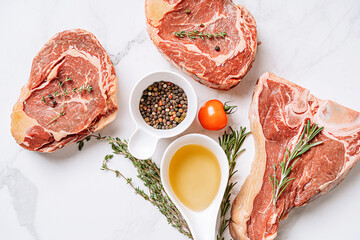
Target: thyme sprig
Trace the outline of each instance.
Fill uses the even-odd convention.
[[[79,89],[80,95],[83,91],[87,90],[85,91],[91,92],[93,90],[92,85],[84,85],[80,87]],[[77,88],[74,88],[73,91],[74,92],[76,93]]]
[[[287,187],[294,178],[288,178],[294,166],[298,161],[300,156],[308,151],[312,148],[323,143],[323,141],[313,142],[315,143],[309,143],[323,130],[323,126],[319,128],[317,124],[310,125],[309,119],[306,124],[299,140],[292,151],[286,148],[284,156],[283,161],[279,163],[281,170],[280,179],[277,179],[276,170],[276,166],[274,163],[273,166],[274,171],[273,175],[269,175],[272,187],[273,197],[273,204],[276,209],[276,202]]]
[[[110,144],[114,154],[121,155],[129,159],[137,170],[137,177],[143,181],[146,188],[146,191],[137,186],[133,183],[131,178],[126,177],[118,170],[111,169],[108,165],[109,161],[113,158],[113,155],[106,155],[103,160],[101,170],[107,170],[115,173],[116,177],[121,177],[129,184],[134,191],[159,209],[160,212],[166,217],[168,222],[181,233],[192,239],[193,239],[189,228],[186,222],[165,191],[161,182],[160,175],[160,171],[156,164],[150,159],[140,160],[131,155],[128,150],[128,145],[126,140],[121,140],[120,138],[116,138],[98,135],[91,135],[83,140],[78,142],[78,147],[80,151],[83,148],[85,140],[88,141],[93,138],[106,141]]]
[[[59,81],[59,84],[58,82],[60,89],[62,87],[65,82],[72,81],[72,79],[67,76],[65,80],[64,79],[64,83],[63,81]]]
[[[74,93],[80,92],[78,93],[82,94],[83,91],[85,91],[89,92],[93,91],[92,85],[81,85],[83,86],[73,88],[72,91]],[[52,99],[60,95],[64,97],[68,95],[69,95],[68,89],[66,88],[64,88],[60,94],[59,90],[55,91],[53,94],[49,94],[47,97],[50,99]],[[45,103],[47,103],[45,97],[41,97],[43,98],[41,100]]]
[[[53,93],[52,93],[45,97],[44,95],[40,100],[46,104],[48,103],[46,100],[47,97],[50,100],[54,99],[55,97],[60,96],[64,97],[68,95],[69,95],[68,88],[62,88],[66,82],[73,81],[70,77],[66,76],[65,80],[63,81],[59,81],[58,83],[60,90],[58,90]],[[72,89],[72,92],[75,93],[79,92],[81,95],[83,91],[91,92],[93,90],[92,85],[88,85],[90,84],[86,85],[83,85],[79,87],[76,87]],[[53,100],[54,101],[56,102],[57,101]]]
[[[225,132],[223,136],[218,138],[219,144],[223,149],[227,157],[229,165],[229,173],[228,184],[225,190],[224,196],[220,206],[220,223],[218,232],[217,236],[217,240],[224,239],[222,236],[229,224],[230,218],[231,217],[227,217],[229,211],[231,206],[230,200],[232,188],[238,183],[236,182],[231,182],[232,178],[237,171],[235,169],[236,163],[236,159],[245,149],[241,149],[245,139],[251,132],[246,132],[246,128],[241,126],[239,130],[233,130],[231,127],[229,133]]]
[[[47,125],[49,125],[54,122],[60,117],[65,115],[64,106],[65,108],[64,103],[61,107],[61,108],[58,115],[53,118]]]
[[[63,88],[63,87],[66,82],[73,81],[70,77],[67,76],[64,81],[59,81],[58,84],[60,89],[51,94],[50,93],[47,97],[41,96],[41,101],[45,104],[51,103],[53,108],[57,105],[57,102],[55,98],[58,96],[63,96],[61,97],[65,98],[65,96],[69,95],[68,88]],[[83,91],[87,91],[90,92],[93,90],[92,85],[83,85],[80,87],[76,87],[71,90],[75,93],[79,92],[81,95]],[[61,107],[61,109],[58,115],[53,118],[47,125],[49,125],[54,122],[60,117],[65,115],[64,108],[64,102]],[[48,99],[48,101],[45,100]]]
[[[115,173],[115,176],[123,179],[135,192],[158,208],[161,213],[167,218],[168,222],[181,233],[192,239],[193,239],[189,228],[185,220],[168,196],[163,187],[160,177],[160,170],[154,162],[150,159],[140,160],[131,155],[128,149],[127,141],[119,138],[115,138],[108,136],[95,135],[93,134],[78,142],[78,148],[80,151],[83,149],[85,141],[88,141],[93,138],[99,140],[104,140],[110,144],[114,154],[121,155],[128,159],[132,162],[138,173],[137,177],[143,181],[146,188],[147,192],[134,184],[132,179],[127,177],[118,170],[113,169],[109,167],[109,161],[115,156],[112,154],[106,155],[102,162],[101,170],[106,170]],[[230,218],[227,217],[231,206],[230,200],[232,188],[238,183],[230,181],[236,172],[235,168],[236,164],[236,159],[245,149],[241,148],[246,138],[250,132],[246,132],[246,128],[240,127],[239,131],[231,128],[229,133],[225,132],[223,136],[219,138],[219,144],[223,149],[227,157],[229,165],[229,173],[228,184],[225,190],[224,196],[220,206],[220,224],[217,237],[217,240],[224,239],[222,236],[229,224]]]
[[[193,39],[197,39],[197,37],[202,38],[200,39],[205,40],[205,38],[209,39],[218,38],[225,38],[227,35],[227,33],[223,31],[218,33],[210,34],[212,33],[205,33],[201,31],[197,30],[193,30],[195,31],[179,31],[172,33],[176,36],[181,38],[185,38],[185,37]]]

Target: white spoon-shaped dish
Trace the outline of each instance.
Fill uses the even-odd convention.
[[[223,150],[218,143],[209,137],[201,134],[189,134],[179,138],[170,144],[164,153],[160,168],[161,180],[168,195],[185,219],[188,224],[194,240],[214,240],[216,236],[216,225],[219,209],[228,181],[229,167],[227,158]],[[220,166],[221,177],[219,189],[211,204],[203,211],[194,211],[185,206],[175,195],[170,184],[169,177],[169,168],[171,160],[176,151],[182,147],[190,144],[197,144],[205,147],[215,154]]]
[[[156,149],[157,143],[160,138],[168,138],[176,136],[184,131],[192,124],[197,112],[197,96],[192,86],[185,78],[178,74],[167,71],[163,71],[159,72],[155,72],[145,76],[136,84],[132,91],[130,96],[129,107],[131,115],[136,125],[136,129],[129,141],[129,150],[132,155],[139,159],[146,159],[151,157],[154,153]],[[184,120],[177,126],[171,129],[163,130],[155,129],[147,124],[141,115],[139,108],[140,100],[145,89],[149,86],[158,81],[172,82],[182,88],[187,96],[188,105],[187,114]]]

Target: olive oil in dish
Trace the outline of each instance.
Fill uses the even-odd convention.
[[[184,146],[177,150],[171,159],[169,167],[169,179],[171,188],[176,196],[185,206],[194,211],[202,211],[209,207],[209,206],[217,194],[219,189],[221,178],[221,171],[219,163],[214,153],[205,147],[197,144],[190,144]]]

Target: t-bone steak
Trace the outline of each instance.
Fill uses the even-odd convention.
[[[230,0],[200,0],[196,1],[192,0],[146,0],[145,6],[146,12],[148,31],[150,36],[154,43],[163,55],[173,64],[187,73],[196,80],[203,84],[213,88],[227,90],[237,85],[244,76],[250,69],[254,60],[257,47],[257,36],[256,23],[253,17],[245,7],[241,6],[237,6]],[[205,34],[212,34],[224,32],[227,34],[225,38],[220,37],[206,38],[202,39],[198,37],[194,39],[187,37],[182,38],[174,35],[174,32],[184,31],[187,32],[198,31]]]
[[[11,131],[18,144],[27,149],[42,152],[51,152],[84,138],[93,132],[99,130],[114,120],[117,112],[117,80],[113,66],[105,51],[93,34],[84,30],[77,29],[63,31],[51,38],[34,58],[28,83],[22,88],[20,96],[13,109],[11,125]]]
[[[254,92],[249,114],[251,128],[255,141],[256,149],[255,156],[250,173],[242,187],[232,206],[230,232],[234,239],[268,240],[276,238],[279,224],[279,220],[285,219],[292,209],[306,204],[334,188],[342,181],[359,158],[360,150],[360,117],[359,112],[354,111],[328,100],[321,100],[310,94],[308,90],[270,73],[265,73],[259,79]],[[323,141],[323,143],[310,149],[307,153],[303,154],[296,163],[289,177],[294,178],[282,194],[276,203],[276,209],[273,205],[272,198],[273,194],[269,175],[273,174],[273,163],[277,166],[276,171],[278,180],[281,172],[279,164],[283,159],[286,147],[291,151],[299,139],[304,128],[304,124],[309,120],[313,124],[317,124],[324,127],[323,131],[313,141]]]

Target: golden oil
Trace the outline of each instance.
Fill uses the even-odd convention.
[[[176,151],[171,160],[169,168],[169,178],[171,187],[177,198],[186,206],[192,210],[197,211],[201,211],[207,208],[211,203],[217,194],[220,185],[221,177],[220,165],[214,153],[205,147],[197,144],[190,144],[182,147]]]

